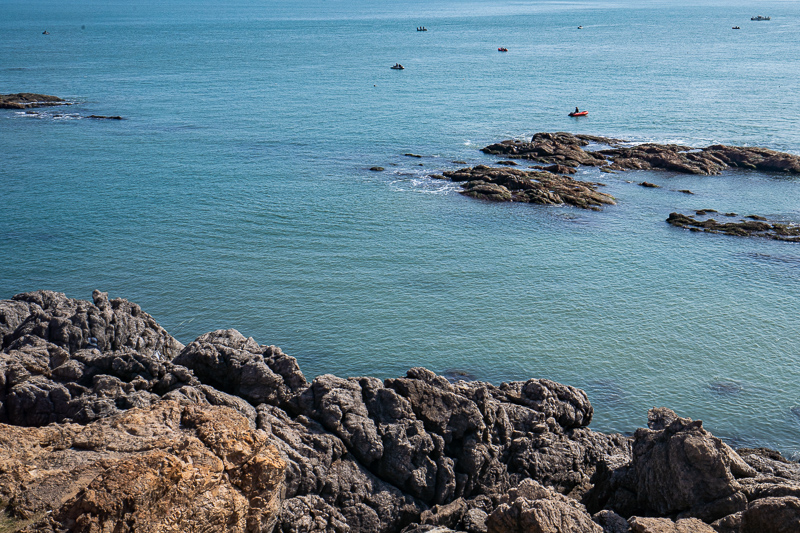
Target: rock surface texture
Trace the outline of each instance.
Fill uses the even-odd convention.
[[[308,383],[294,358],[230,329],[206,333],[184,347],[136,305],[95,291],[92,302],[71,299],[60,293],[39,291],[0,301],[0,493],[7,531],[260,531],[340,533],[351,532],[539,532],[716,531],[720,533],[796,531],[800,515],[800,467],[768,449],[733,450],[701,428],[703,423],[679,417],[667,409],[652,409],[648,429],[639,429],[632,438],[591,432],[592,407],[584,391],[543,379],[506,383],[454,382],[420,367],[397,379],[317,377]]]
[[[614,197],[596,190],[597,183],[578,181],[566,176],[544,170],[536,171],[525,171],[509,167],[495,168],[481,165],[470,168],[465,168],[454,171],[444,171],[441,177],[462,183],[462,194],[475,198],[496,201],[508,201],[550,205],[568,204],[578,207],[597,210],[604,204],[615,204]]]
[[[484,153],[515,159],[524,159],[546,164],[554,164],[573,168],[582,165],[603,167],[613,171],[636,170],[664,170],[687,174],[710,175],[718,174],[728,168],[740,168],[773,172],[800,173],[800,157],[763,148],[742,147],[715,145],[700,149],[678,145],[663,145],[648,143],[635,145],[619,139],[564,133],[536,133],[529,142],[514,140],[507,140],[482,148]],[[592,144],[592,150],[583,150]],[[603,145],[611,148],[601,149]]]
[[[16,93],[12,94],[0,95],[0,109],[23,109],[39,107],[66,105],[70,105],[70,103],[62,99],[55,96],[30,93]]]
[[[67,530],[77,532],[110,531],[270,531],[279,519],[285,467],[284,461],[265,433],[251,428],[247,420],[232,409],[165,400],[145,409],[136,408],[86,425],[64,424],[33,428],[0,425],[0,495],[8,503],[6,512],[28,531],[51,532]]]

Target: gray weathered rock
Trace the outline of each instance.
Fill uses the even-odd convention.
[[[591,517],[580,503],[544,487],[532,480],[527,479],[505,496],[498,507],[487,518],[487,533],[602,533],[603,529],[591,520]]]
[[[182,365],[192,370],[201,381],[223,391],[241,396],[252,404],[268,403],[272,405],[279,405],[288,400],[293,393],[306,386],[306,381],[295,359],[284,354],[279,348],[272,346],[260,346],[251,338],[247,338],[235,330],[218,330],[201,336],[184,348],[172,362],[177,365]]]

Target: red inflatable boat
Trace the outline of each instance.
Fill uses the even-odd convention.
[[[582,111],[578,112],[573,112],[569,113],[569,116],[572,117],[586,116],[588,115],[588,111]]]

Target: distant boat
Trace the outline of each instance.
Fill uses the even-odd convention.
[[[575,117],[586,116],[588,115],[588,111],[579,111],[577,112],[573,112],[569,113],[570,118],[571,117]]]
[[[500,52],[508,52],[508,49],[504,47],[499,47],[498,50]]]
[[[576,28],[578,29],[583,29],[583,26],[581,25]]]
[[[49,35],[49,32],[45,30],[45,31],[42,32],[42,35]]]
[[[732,27],[732,29],[736,30],[741,29],[739,26],[736,26]]]
[[[417,31],[428,31],[428,29],[423,26],[419,26],[421,27],[417,27]]]
[[[768,16],[764,17],[759,15],[760,16],[751,17],[751,21],[769,21],[772,19]]]
[[[391,67],[389,68],[393,69],[398,70],[403,70],[404,68],[401,64],[397,63]]]

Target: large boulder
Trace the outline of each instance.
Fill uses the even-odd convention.
[[[710,522],[744,509],[748,501],[739,479],[755,477],[758,473],[727,445],[703,429],[702,422],[679,417],[670,409],[660,408],[649,411],[649,428],[639,428],[634,435],[632,461],[601,464],[593,481],[595,485],[588,499],[592,501],[591,507],[611,508],[626,515],[695,517]]]
[[[189,368],[204,383],[226,392],[240,396],[256,406],[262,403],[280,405],[289,399],[294,393],[308,385],[297,363],[296,359],[285,354],[276,346],[260,346],[251,338],[247,338],[237,331],[232,329],[215,331],[202,335],[183,349],[179,355],[173,359],[172,363]]]
[[[285,463],[265,432],[250,428],[247,420],[231,409],[220,407],[201,407],[185,402],[164,401],[145,410],[135,409],[84,426],[72,424],[34,428],[0,425],[0,498],[8,504],[5,511],[19,525],[28,524],[26,531],[53,532],[67,530],[77,532],[104,531],[272,531],[280,515]]]

